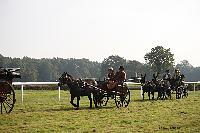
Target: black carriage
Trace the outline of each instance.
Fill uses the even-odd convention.
[[[16,101],[15,97],[15,93],[14,88],[12,85],[12,82],[13,78],[21,78],[20,74],[15,71],[17,71],[21,70],[20,69],[20,68],[0,68],[0,98],[1,110],[1,114],[6,113],[10,113],[12,110]]]
[[[94,103],[95,101],[98,106],[106,106],[109,100],[110,99],[114,99],[115,101],[115,103],[118,108],[123,107],[127,107],[129,105],[130,99],[130,92],[126,84],[121,84],[117,85],[114,89],[110,90],[107,87],[108,82],[106,81],[99,81],[98,84],[97,88],[99,89],[98,92],[99,94],[94,97]]]

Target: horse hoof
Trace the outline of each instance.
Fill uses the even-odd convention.
[[[76,109],[75,107],[75,110],[79,110],[78,106]]]
[[[75,107],[79,107],[77,105],[72,102],[69,102]]]

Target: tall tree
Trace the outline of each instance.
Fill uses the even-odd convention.
[[[33,59],[28,57],[23,57],[23,59],[21,61],[20,72],[22,76],[21,80],[24,81],[37,81],[38,77],[38,68],[37,70],[38,66],[38,61],[37,59]],[[15,67],[19,67],[17,66],[15,65]]]
[[[3,67],[4,65],[4,59],[3,55],[0,54],[0,67]]]
[[[189,81],[195,81],[195,79],[198,80],[193,76],[197,74],[198,75],[199,74],[197,70],[196,72],[197,68],[196,70],[187,60],[184,60],[179,63],[181,64],[177,64],[176,67],[177,68],[179,69],[181,73],[185,75],[186,79],[184,80]]]
[[[126,66],[124,67],[126,67],[126,71],[127,77],[128,78],[139,76],[140,76],[140,75],[142,72],[142,68],[143,64],[137,61],[133,60],[134,61],[129,60],[126,62]]]
[[[180,69],[181,73],[186,74],[190,73],[192,71],[193,67],[187,60],[183,60],[182,62],[181,60],[181,63],[176,65],[176,68]]]
[[[170,48],[168,49],[166,49],[161,46],[156,46],[156,47],[151,49],[151,52],[145,54],[144,58],[146,62],[146,63],[150,65],[154,72],[163,73],[166,69],[170,69],[173,68],[174,64],[174,57],[173,59],[174,54],[171,53]]]

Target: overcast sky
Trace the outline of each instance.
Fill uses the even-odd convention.
[[[54,57],[67,58],[86,58],[95,61],[101,62],[105,58],[111,55],[118,55],[129,60],[136,60],[141,62],[145,62],[144,55],[154,47],[160,45],[166,48],[170,48],[174,56],[176,63],[178,63],[182,60],[187,60],[194,66],[200,66],[200,0],[0,0],[0,53],[4,56],[23,58],[21,57],[26,56],[33,58],[50,58]]]

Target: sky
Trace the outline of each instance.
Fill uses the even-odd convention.
[[[199,52],[200,50],[200,0],[0,0],[0,54],[7,57],[13,57],[22,58],[26,56],[33,58],[51,58],[56,57],[68,59],[69,58],[86,58],[92,61],[102,62],[103,60],[111,55],[118,55],[128,60],[136,60],[142,63],[145,62],[144,58],[145,54],[151,51],[151,48],[158,46],[162,46],[167,49],[169,48],[174,55],[175,62],[178,63],[183,60],[188,60],[190,64],[196,67],[200,66]]]

